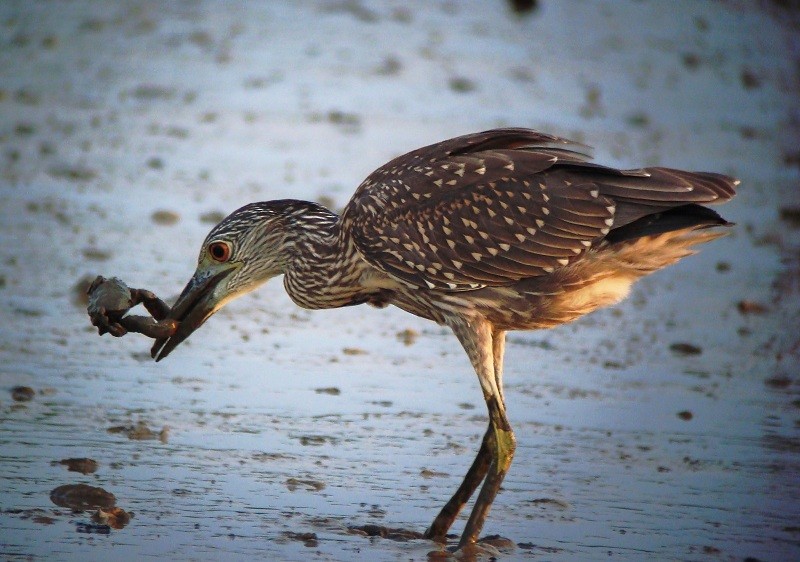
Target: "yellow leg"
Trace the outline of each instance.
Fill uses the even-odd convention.
[[[492,459],[491,452],[494,448],[495,432],[490,424],[483,438],[478,454],[470,468],[456,492],[444,506],[425,533],[425,537],[442,543],[446,542],[446,534],[462,509],[483,480],[489,470]]]
[[[492,504],[510,467],[516,446],[515,437],[506,416],[502,384],[502,375],[505,332],[492,329],[487,321],[478,320],[470,322],[457,322],[451,326],[468,355],[478,376],[489,413],[489,425],[476,458],[456,492],[442,509],[426,532],[425,537],[444,542],[446,533],[463,507],[480,484],[484,482],[459,543],[459,548],[476,542]]]
[[[497,407],[498,403],[489,403],[490,411],[490,420],[495,434],[494,445],[492,452],[492,462],[485,480],[469,518],[467,524],[459,542],[459,548],[473,544],[477,541],[490,509],[503,481],[503,480],[511,465],[516,447],[516,440],[506,417],[504,409]]]

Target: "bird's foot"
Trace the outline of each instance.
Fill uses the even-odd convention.
[[[454,561],[473,562],[495,560],[500,558],[505,554],[510,554],[516,548],[516,544],[509,539],[501,537],[498,535],[491,535],[483,538],[476,542],[463,545],[457,545],[446,547],[442,545],[442,549],[428,552],[428,561],[437,561],[441,560]]]

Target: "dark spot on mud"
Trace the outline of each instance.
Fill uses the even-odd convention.
[[[292,455],[281,453],[271,453],[263,452],[261,453],[256,453],[252,455],[253,460],[261,462],[269,462],[281,460],[292,460],[296,458]]]
[[[332,2],[320,9],[325,13],[337,14],[337,13],[349,15],[361,22],[366,23],[374,23],[379,21],[379,14],[361,4],[361,2],[353,0],[346,0],[341,2]]]
[[[391,540],[402,541],[424,538],[422,533],[412,530],[397,528],[392,528],[371,524],[349,527],[348,530],[351,534],[363,535],[363,536],[387,538]]]
[[[337,440],[332,437],[320,435],[304,435],[299,437],[299,441],[301,445],[306,446],[319,446],[328,443],[334,444]]]
[[[403,343],[404,345],[409,346],[415,343],[420,333],[412,329],[408,328],[401,331],[396,334],[397,339]]]
[[[0,509],[0,513],[15,515],[19,517],[19,519],[26,520],[30,520],[37,523],[44,524],[50,524],[54,523],[56,519],[47,514],[50,512],[40,508],[28,508],[24,509],[16,508],[7,508],[5,509]]]
[[[507,550],[511,550],[515,548],[516,544],[511,540],[507,538],[494,534],[496,535],[488,535],[478,540],[479,544],[491,546],[498,549]]]
[[[80,533],[91,534],[95,534],[108,535],[111,531],[111,527],[107,525],[100,525],[80,522],[76,524],[76,532]]]
[[[69,471],[78,472],[84,474],[94,473],[98,468],[98,462],[89,458],[69,458],[58,461],[58,464],[66,466]]]
[[[145,422],[140,421],[135,425],[125,425],[108,427],[107,432],[114,434],[124,433],[130,440],[159,440],[163,443],[167,443],[169,428],[165,425],[160,431],[156,432],[150,429]]]
[[[97,176],[97,172],[90,168],[80,165],[75,165],[64,164],[51,166],[48,170],[49,175],[57,179],[62,179],[70,181],[79,182],[89,181],[93,179]]]
[[[473,91],[477,89],[475,82],[468,78],[464,77],[457,76],[449,79],[449,86],[451,90],[457,93],[468,93]]]
[[[539,546],[534,543],[530,542],[521,542],[516,544],[518,548],[530,551],[536,552],[540,552],[546,554],[553,554],[558,553],[564,550],[556,547]]]
[[[29,136],[33,135],[36,131],[35,126],[29,123],[20,122],[15,125],[14,131],[17,136]]]
[[[430,469],[424,468],[420,471],[420,475],[424,478],[428,479],[430,478],[445,477],[449,476],[447,473],[439,471],[432,470]]]
[[[636,112],[627,116],[626,119],[627,122],[630,126],[638,128],[643,128],[647,127],[650,123],[650,119],[648,115],[644,112]]]
[[[743,69],[740,76],[742,85],[745,89],[749,90],[756,89],[760,87],[762,83],[761,79],[756,73],[749,69]]]
[[[286,486],[289,491],[295,491],[299,489],[303,489],[307,491],[322,491],[326,486],[324,482],[311,479],[304,479],[291,477],[286,480]]]
[[[780,219],[785,222],[792,228],[800,228],[800,207],[782,207],[779,212]]]
[[[569,509],[570,505],[566,501],[558,499],[552,498],[536,498],[527,502],[526,502],[543,508],[547,508],[551,507],[563,510]]]
[[[36,393],[32,388],[25,386],[16,386],[11,389],[11,396],[14,401],[20,402],[24,402],[31,401],[34,397]]]
[[[795,454],[800,453],[800,438],[792,436],[776,434],[771,433],[763,436],[761,440],[763,446],[768,449],[784,453],[790,453]]]
[[[318,394],[327,394],[337,396],[341,394],[340,388],[336,387],[323,387],[321,388],[316,388],[315,391]]]
[[[115,506],[116,500],[114,495],[101,488],[82,484],[66,484],[58,487],[51,491],[50,496],[51,501],[58,506],[80,511],[95,508],[102,508],[109,509]]]
[[[180,219],[180,215],[176,212],[168,210],[155,210],[151,216],[151,220],[156,224],[164,226],[168,226],[176,224]]]
[[[737,304],[737,310],[742,314],[765,314],[768,310],[766,306],[762,304],[755,301],[747,300],[740,300]]]
[[[684,67],[690,70],[696,70],[700,66],[701,60],[697,54],[693,53],[684,53],[681,57]]]
[[[383,76],[396,76],[401,72],[403,64],[398,57],[394,55],[390,55],[386,57],[375,71],[376,74]]]
[[[106,261],[110,259],[112,255],[110,252],[102,250],[95,248],[84,248],[82,252],[83,257],[91,261]]]
[[[765,378],[764,383],[767,387],[775,389],[785,389],[791,386],[792,382],[792,379],[785,375],[776,375],[776,376]]]
[[[338,127],[342,132],[349,133],[356,133],[360,131],[361,127],[361,120],[360,116],[354,113],[344,112],[340,110],[333,110],[328,112],[327,117],[328,122]]]
[[[286,531],[282,533],[282,536],[288,539],[296,541],[303,542],[304,546],[309,547],[314,547],[318,546],[318,538],[316,534],[312,532],[298,532]]]
[[[702,353],[702,348],[698,346],[689,343],[683,342],[677,342],[670,345],[670,350],[675,353],[679,355],[698,355]]]
[[[518,16],[529,16],[538,9],[539,5],[538,0],[509,0],[509,2],[512,12]]]
[[[164,86],[152,84],[142,84],[133,89],[123,93],[121,96],[124,99],[129,96],[141,101],[154,101],[161,100],[161,101],[173,99],[176,94],[176,89]]]
[[[210,211],[200,215],[199,218],[200,222],[206,224],[216,224],[222,221],[226,216],[223,212],[219,211]]]
[[[800,167],[800,151],[788,151],[784,153],[783,161],[785,166],[790,167]]]
[[[685,410],[684,410],[677,413],[677,417],[682,420],[687,421],[689,421],[693,419],[693,415],[691,411]]]

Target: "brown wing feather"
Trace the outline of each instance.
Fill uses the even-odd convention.
[[[523,129],[501,129],[457,138],[416,150],[396,158],[374,172],[361,184],[343,213],[342,221],[365,260],[397,278],[420,287],[463,290],[484,286],[498,286],[545,274],[575,261],[600,242],[612,228],[630,223],[646,215],[682,205],[731,197],[733,180],[722,175],[689,173],[659,168],[622,171],[587,162],[582,145],[552,136]]]

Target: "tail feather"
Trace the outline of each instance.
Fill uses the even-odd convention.
[[[681,229],[649,234],[627,239],[608,246],[600,251],[613,258],[609,261],[615,262],[620,271],[626,271],[635,278],[643,276],[673,264],[683,258],[697,253],[693,246],[706,243],[726,235],[726,230],[709,229],[707,224]]]
[[[690,204],[673,208],[662,212],[646,215],[632,222],[611,230],[604,240],[610,244],[615,244],[643,237],[650,237],[674,231],[702,229],[717,226],[728,226],[732,225],[713,210],[696,204]]]

